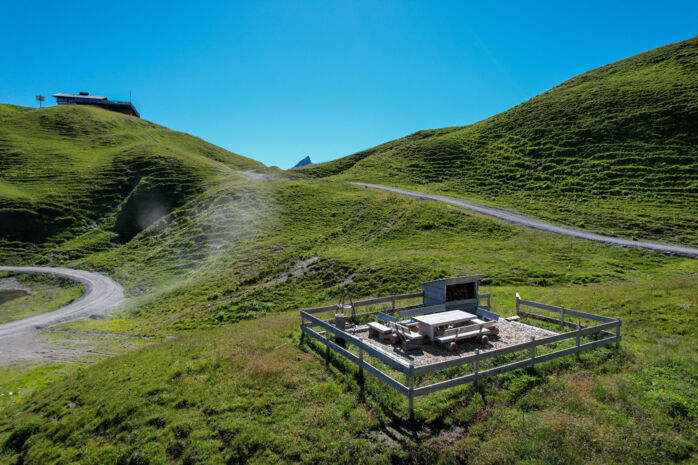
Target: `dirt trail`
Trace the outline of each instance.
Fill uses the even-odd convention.
[[[639,248],[664,253],[694,257],[698,257],[698,249],[689,247],[631,240],[601,235],[573,228],[550,224],[528,217],[484,205],[444,196],[421,193],[383,186],[350,181],[349,184],[369,188],[378,189],[421,199],[436,201],[453,205],[503,220],[510,223],[578,238],[605,243],[617,246]]]
[[[618,238],[589,232],[569,227],[553,225],[530,217],[485,205],[444,196],[416,192],[390,187],[359,182],[343,181],[334,182],[343,182],[362,187],[383,190],[398,194],[426,200],[436,201],[456,206],[511,223],[568,236],[624,247],[640,248],[656,252],[685,256],[694,258],[698,257],[698,249],[685,246],[655,243]],[[241,173],[253,179],[260,180],[283,179],[292,180],[281,175],[266,175],[249,170]],[[309,181],[332,181],[331,179],[321,178],[293,178]]]
[[[84,286],[85,292],[82,296],[69,304],[57,310],[0,325],[0,341],[8,337],[30,332],[75,319],[91,315],[103,315],[124,302],[123,287],[111,279],[98,273],[59,267],[18,267],[0,266],[0,271],[29,272],[55,274],[76,281]]]

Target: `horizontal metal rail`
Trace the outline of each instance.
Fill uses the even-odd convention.
[[[326,312],[340,309],[340,306],[337,304],[336,304],[328,306],[311,308],[300,310],[303,312],[310,314],[322,313]]]
[[[369,372],[404,396],[409,396],[409,388],[354,354],[319,334],[310,328],[302,324],[301,329],[304,332],[321,343],[327,345],[333,350],[346,358],[350,361]]]
[[[464,300],[452,301],[443,304],[439,304],[425,307],[421,306],[412,309],[399,312],[399,315],[404,318],[421,315],[425,315],[445,311],[451,309],[456,309],[460,305],[466,305],[477,307],[478,303],[478,299],[462,299]]]
[[[388,302],[413,298],[422,297],[424,293],[420,292],[418,293],[408,294],[376,298],[362,301],[359,301],[353,304],[356,307],[367,306],[382,303]]]
[[[519,304],[551,311],[559,313],[563,311],[565,315],[569,315],[601,322],[609,322],[616,321],[616,319],[608,317],[568,309],[563,307],[559,307],[541,303],[522,299],[517,299]]]
[[[373,305],[380,303],[382,303],[403,300],[421,297],[423,296],[423,292],[409,294],[395,295],[377,298],[354,302],[354,307],[357,307]],[[324,312],[340,309],[340,305],[336,304],[327,306],[303,309],[302,312],[309,314],[323,313]]]
[[[522,368],[563,356],[572,354],[604,345],[614,343],[617,337],[612,337],[596,341],[546,354],[500,366],[494,368],[479,372],[417,388],[413,390],[413,396],[419,396],[449,388],[488,377]]]
[[[562,321],[561,319],[557,319],[553,317],[549,317],[520,310],[518,315],[524,318],[533,318],[538,320],[560,325],[571,328],[577,328],[577,325],[571,322],[567,321]]]
[[[391,356],[385,352],[366,343],[358,337],[349,334],[322,320],[302,311],[301,314],[302,318],[309,320],[314,325],[320,326],[327,331],[333,334],[337,337],[355,345],[393,368],[404,373],[408,373],[410,368],[408,364],[398,359]]]

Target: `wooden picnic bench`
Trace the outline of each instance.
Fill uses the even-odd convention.
[[[395,343],[400,342],[402,347],[405,351],[421,349],[423,341],[423,336],[420,334],[412,331],[410,327],[404,325],[399,323],[391,323],[391,327],[395,330],[392,336],[391,342]]]
[[[483,344],[487,343],[487,337],[498,333],[498,331],[494,326],[497,321],[483,321],[475,318],[469,325],[446,329],[434,338],[441,346],[447,345],[449,351],[455,350],[457,341],[475,338],[477,341],[478,337]]]
[[[369,337],[375,335],[384,340],[389,340],[394,344],[400,342],[404,350],[412,350],[421,348],[423,339],[422,335],[412,331],[412,328],[417,329],[417,322],[412,320],[402,322],[398,322],[397,318],[393,317],[382,312],[379,312],[376,317],[387,324],[376,322],[368,322]]]
[[[369,336],[376,335],[380,337],[380,339],[390,339],[391,334],[393,333],[393,329],[380,323],[376,322],[370,322],[367,324],[369,331]]]

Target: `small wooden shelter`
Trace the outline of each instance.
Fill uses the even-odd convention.
[[[424,283],[419,286],[423,291],[423,306],[428,306],[445,304],[445,309],[458,308],[464,310],[476,310],[478,306],[478,295],[480,283],[484,277],[483,275],[475,275],[441,279]]]

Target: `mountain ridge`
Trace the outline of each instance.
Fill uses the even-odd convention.
[[[306,166],[313,164],[309,156],[306,156],[297,163],[293,168],[305,167]]]
[[[0,155],[3,161],[0,171],[0,239],[30,243],[59,242],[107,223],[106,229],[116,234],[119,241],[124,242],[182,203],[194,193],[228,178],[236,170],[265,167],[260,162],[235,154],[190,135],[172,130],[145,120],[93,107],[79,106],[57,106],[35,109],[2,104],[0,108]]]

